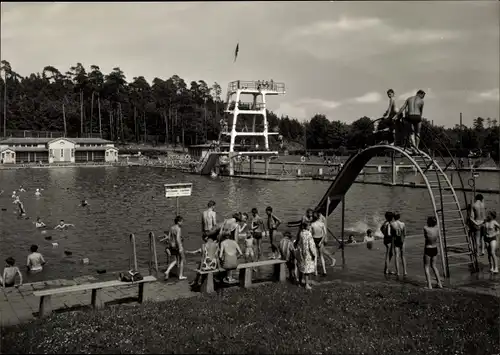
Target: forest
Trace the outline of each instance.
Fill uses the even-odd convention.
[[[186,82],[176,74],[164,79],[155,77],[150,84],[142,75],[129,80],[120,68],[116,66],[110,73],[103,73],[98,65],[92,65],[87,69],[81,62],[63,72],[53,66],[45,66],[42,71],[24,77],[17,73],[8,61],[2,60],[1,67],[2,76],[0,82],[2,117],[0,128],[3,136],[9,136],[18,131],[50,131],[63,132],[69,137],[100,137],[118,142],[143,142],[157,144],[199,144],[218,139],[220,130],[220,120],[224,115],[225,105],[222,88],[217,82],[210,85],[202,80]],[[349,124],[318,113],[305,123],[287,116],[279,117],[271,111],[267,111],[269,129],[282,135],[285,145],[317,150],[340,151],[355,150],[371,144],[374,117],[362,117]],[[457,125],[451,128],[432,125],[430,119],[424,119],[422,135],[422,142],[428,149],[448,151],[457,156],[465,156],[471,151],[481,152],[498,160],[499,130],[497,118],[476,117],[471,127]],[[251,127],[251,122],[244,122],[244,126]]]

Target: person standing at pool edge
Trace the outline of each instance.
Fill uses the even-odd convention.
[[[500,226],[496,219],[496,211],[489,211],[484,224],[485,234],[484,238],[488,253],[488,259],[490,267],[490,272],[494,273],[498,273],[498,260],[496,254],[497,242],[497,238],[500,232]]]
[[[410,142],[413,146],[412,149],[415,154],[418,150],[420,139],[420,134],[422,122],[422,118],[424,105],[424,98],[426,94],[423,90],[418,90],[415,96],[409,97],[401,108],[397,114],[398,116],[405,112],[406,112],[406,120],[411,124]]]
[[[435,216],[431,216],[427,218],[427,224],[423,229],[425,241],[424,256],[424,268],[427,284],[427,288],[432,289],[431,279],[430,274],[430,269],[432,268],[438,284],[439,289],[443,287],[440,278],[439,273],[435,264],[435,259],[438,254],[437,243],[439,236],[440,231],[437,225],[437,220]]]
[[[472,232],[472,239],[476,250],[477,256],[485,254],[485,244],[483,238],[484,222],[486,218],[486,215],[484,202],[484,198],[482,194],[477,194],[475,197],[475,201],[471,209],[472,214],[470,219]],[[481,247],[481,254],[479,251]]]
[[[185,280],[186,278],[183,273],[184,269],[185,258],[183,245],[182,241],[182,237],[181,228],[183,223],[183,219],[181,216],[177,216],[174,221],[174,225],[170,228],[169,235],[169,246],[168,246],[170,253],[175,259],[174,261],[170,263],[170,264],[165,272],[165,280],[168,280],[171,271],[175,265],[178,265],[179,271],[179,280]]]
[[[214,200],[210,200],[207,206],[207,210],[203,211],[202,216],[202,231],[203,235],[207,235],[217,224],[216,219],[216,213],[214,210],[216,204]]]

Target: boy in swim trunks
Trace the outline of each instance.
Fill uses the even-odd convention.
[[[383,235],[383,242],[386,249],[385,257],[384,272],[385,275],[392,273],[389,269],[389,265],[392,258],[393,250],[393,240],[392,242],[393,234],[391,224],[393,220],[393,213],[389,211],[385,213],[385,221],[380,228]]]
[[[489,211],[484,224],[485,234],[484,238],[488,254],[488,259],[490,267],[490,272],[494,273],[498,273],[498,262],[496,254],[497,242],[498,235],[500,234],[500,226],[496,219],[497,216],[495,211]]]
[[[3,271],[3,275],[4,276],[0,277],[0,282],[3,288],[13,287],[16,286],[16,287],[22,285],[23,279],[22,280],[22,275],[19,269],[15,264],[15,259],[11,257],[10,257],[6,259],[6,265]],[[15,285],[15,279],[18,274],[19,276],[19,280],[20,280],[18,285]]]
[[[281,223],[281,220],[273,214],[273,210],[270,206],[266,208],[267,222],[266,226],[269,234],[270,241],[272,254],[271,259],[275,259],[277,257],[276,254],[278,250],[274,244],[274,234],[277,229]]]
[[[202,216],[202,231],[203,235],[207,235],[217,224],[216,219],[215,205],[216,205],[215,201],[211,200],[210,199],[207,206],[207,210],[203,211]]]
[[[424,266],[425,274],[427,282],[427,288],[432,289],[431,279],[430,274],[430,267],[433,271],[439,288],[443,288],[440,278],[439,273],[435,264],[435,259],[438,253],[437,246],[437,240],[438,240],[440,231],[437,225],[437,220],[435,216],[431,216],[427,218],[427,224],[424,228],[425,247],[424,250]]]
[[[254,248],[254,239],[252,235],[253,234],[248,234],[245,239],[245,259],[247,263],[249,262],[253,262],[255,257]]]
[[[263,219],[259,216],[257,208],[253,208],[251,212],[252,216],[251,229],[253,233],[253,236],[256,242],[257,252],[257,262],[260,258],[261,254],[261,249],[262,239],[264,232],[265,228],[264,227],[264,223]]]
[[[284,233],[283,237],[280,241],[279,245],[279,249],[281,257],[281,259],[286,261],[286,264],[289,271],[289,277],[292,282],[297,282],[297,269],[295,257],[295,250],[294,243],[292,239],[292,234],[288,231]]]
[[[319,260],[320,260],[323,271],[323,276],[326,275],[326,269],[325,260],[322,252],[324,239],[326,236],[326,229],[325,225],[320,217],[320,213],[316,211],[313,214],[313,221],[311,224],[311,231],[314,242],[317,249],[318,255]],[[315,273],[317,276],[317,267]]]
[[[418,149],[420,140],[420,134],[422,123],[422,119],[424,104],[424,98],[426,94],[423,90],[418,90],[415,96],[408,98],[397,114],[398,116],[405,112],[406,112],[405,118],[410,124],[412,129],[410,135],[410,141],[412,145],[412,149],[411,149],[413,153],[418,153]]]
[[[391,222],[391,226],[393,235],[393,246],[395,253],[395,261],[396,275],[399,276],[399,260],[401,260],[403,267],[403,273],[405,277],[407,275],[406,260],[403,250],[404,242],[406,231],[405,224],[400,221],[400,214],[396,212],[393,216],[394,220]]]
[[[183,241],[181,229],[183,223],[183,219],[181,216],[177,216],[174,220],[174,225],[170,228],[169,235],[169,246],[168,246],[170,253],[176,259],[170,264],[165,272],[165,280],[168,280],[170,273],[174,266],[178,265],[179,271],[179,280],[183,280],[188,279],[183,275],[184,269],[185,257],[183,245]]]
[[[221,241],[219,256],[221,261],[221,265],[227,272],[226,276],[224,279],[226,282],[231,283],[235,281],[232,277],[231,271],[237,268],[238,264],[238,257],[243,255],[239,246],[236,241],[226,237],[225,236],[222,242]]]

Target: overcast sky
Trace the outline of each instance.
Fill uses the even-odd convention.
[[[305,2],[137,3],[1,3],[1,58],[10,62],[14,70],[22,75],[41,71],[45,65],[53,65],[62,71],[81,61],[87,68],[96,63],[105,73],[118,65],[130,79],[143,74],[150,82],[155,77],[167,78],[176,73],[187,81],[203,79],[210,85],[216,80],[225,90],[230,80],[272,80],[286,82],[287,92],[285,96],[269,98],[269,109],[301,119],[309,118],[316,113],[324,113],[329,119],[350,122],[364,115],[375,118],[384,112],[387,105],[385,93],[389,87],[395,90],[399,105],[419,88],[427,91],[424,115],[439,125],[454,126],[462,111],[467,125],[477,116],[499,118],[500,43],[499,34],[500,3],[496,1],[388,2]],[[237,41],[241,45],[238,60],[233,64],[234,51]]]

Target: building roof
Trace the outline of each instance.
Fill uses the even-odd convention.
[[[101,146],[95,147],[96,146],[87,147],[83,146],[85,147],[75,147],[75,151],[104,151],[109,149],[110,147]]]
[[[11,137],[0,141],[0,145],[3,144],[46,144],[52,141],[63,139],[78,144],[113,144],[113,142],[99,138],[72,138],[68,137],[46,138],[37,138],[29,137],[23,138]]]
[[[0,152],[10,151],[15,152],[13,148],[7,147],[3,148],[0,148]]]
[[[16,152],[48,152],[48,149],[44,147],[11,147],[10,149]]]

